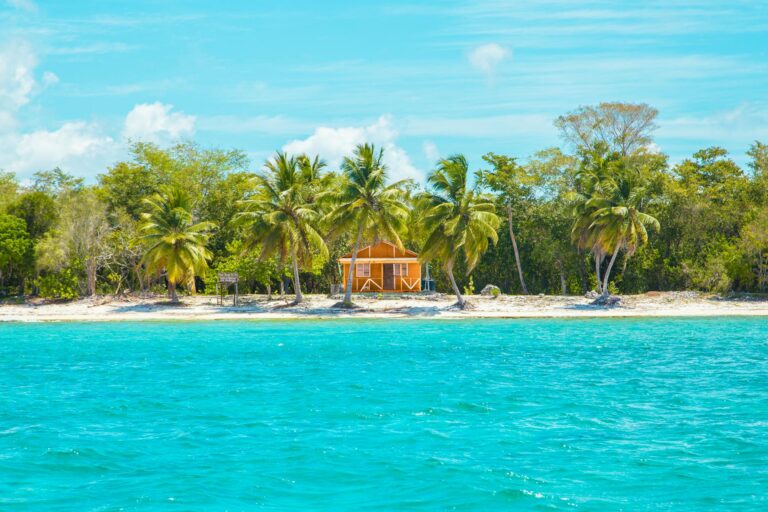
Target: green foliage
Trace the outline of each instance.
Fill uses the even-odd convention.
[[[78,277],[74,271],[68,267],[57,272],[48,273],[37,278],[34,282],[35,287],[39,290],[39,295],[44,298],[55,299],[64,299],[69,300],[77,298],[80,292],[79,288]]]
[[[754,285],[759,291],[764,292],[768,287],[768,206],[759,211],[754,219],[743,227],[739,245],[744,258],[744,264],[752,270],[751,274],[754,278]]]
[[[26,230],[26,225],[24,221],[12,215],[0,214],[0,286],[4,288],[9,279],[17,278],[17,285],[22,283],[24,277],[30,269],[32,258],[32,242]]]
[[[239,276],[239,289],[241,293],[264,291],[280,278],[280,274],[275,260],[262,260],[259,256],[259,251],[243,251],[242,242],[238,241],[231,244],[227,247],[228,255],[216,261],[210,272],[205,275],[205,291],[210,294],[215,293],[216,285],[218,281],[217,272],[236,272]]]
[[[55,228],[47,232],[37,245],[38,267],[44,270],[59,270],[69,265],[74,261],[82,261],[85,271],[85,282],[83,288],[88,296],[96,293],[97,273],[109,251],[107,240],[111,230],[106,213],[106,206],[91,187],[77,190],[69,190],[61,193],[56,199],[60,212]]]
[[[265,165],[266,173],[254,177],[254,187],[257,191],[248,199],[240,203],[244,210],[238,217],[238,222],[246,228],[243,250],[253,250],[260,246],[261,259],[277,257],[280,262],[285,262],[289,257],[292,265],[296,302],[301,302],[300,267],[311,268],[317,255],[323,262],[328,256],[328,250],[319,228],[322,216],[316,197],[322,181],[320,173],[325,164],[317,158],[313,164],[304,156],[296,158],[279,152]]]
[[[54,225],[58,217],[56,201],[46,192],[32,190],[23,194],[10,205],[7,212],[24,220],[26,224],[28,232],[33,240],[38,240],[50,230]]]
[[[473,279],[470,275],[468,284],[464,287],[463,292],[466,295],[475,295],[475,288],[473,280]]]
[[[135,219],[139,219],[144,208],[143,199],[152,195],[157,192],[160,186],[161,177],[149,167],[130,162],[120,162],[109,168],[106,174],[99,176],[99,182],[105,199],[111,212],[121,210],[126,212]]]
[[[0,169],[0,212],[6,212],[8,208],[14,201],[19,191],[19,183],[15,174],[11,172],[5,172]]]
[[[149,211],[143,214],[141,229],[147,249],[142,260],[148,273],[164,271],[168,282],[172,301],[177,302],[176,287],[182,283],[191,291],[195,291],[195,276],[204,276],[212,255],[206,247],[209,231],[215,226],[210,222],[202,222],[194,223],[192,213],[192,200],[186,191],[176,188],[169,188],[145,200]]]
[[[420,258],[424,261],[435,259],[442,261],[460,307],[466,304],[455,282],[453,271],[458,255],[463,253],[467,272],[471,272],[489,246],[489,241],[495,244],[498,240],[497,231],[501,222],[495,211],[496,207],[489,197],[482,194],[477,187],[470,186],[468,182],[468,162],[463,155],[454,155],[440,162],[436,170],[429,175],[428,182],[432,190],[421,197],[422,221],[428,234],[423,246]]]
[[[62,297],[80,293],[165,290],[166,276],[173,295],[178,284],[194,290],[195,279],[211,291],[216,272],[205,272],[209,261],[215,270],[236,271],[243,277],[243,290],[262,291],[287,276],[310,293],[324,293],[342,278],[338,258],[356,246],[382,239],[416,250],[431,266],[439,291],[472,289],[476,281],[496,284],[506,293],[581,293],[607,285],[608,291],[639,293],[654,290],[698,289],[717,292],[768,291],[768,145],[756,140],[747,149],[748,161],[743,169],[719,146],[704,148],[672,166],[652,143],[657,111],[645,104],[604,103],[571,111],[556,120],[568,149],[548,148],[525,160],[507,154],[486,153],[482,170],[472,174],[462,156],[441,159],[426,184],[388,181],[383,151],[365,143],[345,158],[338,173],[328,171],[320,157],[277,155],[255,179],[243,151],[203,148],[189,141],[167,147],[141,142],[130,144],[130,157],[109,167],[94,187],[58,168],[36,173],[30,182],[19,182],[13,174],[0,172],[0,215],[0,246],[0,288],[36,290],[42,282],[45,295]],[[183,191],[186,199],[171,207],[167,190]]]
[[[83,188],[84,179],[76,177],[63,171],[58,167],[48,171],[41,171],[34,173],[34,177],[32,189],[50,195],[58,195],[65,192],[72,191],[77,191]]]

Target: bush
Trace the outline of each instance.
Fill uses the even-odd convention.
[[[60,271],[44,275],[37,278],[34,282],[39,291],[41,297],[53,299],[65,299],[70,300],[79,297],[79,290],[78,277],[69,269],[67,268]]]
[[[465,286],[463,291],[464,295],[474,295],[475,293],[475,287],[473,282],[473,278],[470,276],[467,286]]]

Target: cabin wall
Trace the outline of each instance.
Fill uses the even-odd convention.
[[[383,261],[371,262],[371,273],[370,277],[365,277],[353,276],[352,287],[353,292],[413,292],[421,291],[421,266],[419,262],[408,262],[408,276],[394,276],[394,289],[383,289],[383,264],[392,264],[383,259]],[[343,286],[346,291],[346,283],[349,271],[349,263],[342,263],[343,281]],[[360,254],[360,257],[368,257],[367,254]]]

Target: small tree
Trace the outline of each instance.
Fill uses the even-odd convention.
[[[498,194],[506,212],[509,232],[519,279],[523,294],[529,294],[525,281],[516,238],[514,228],[513,212],[531,199],[533,188],[539,181],[535,175],[530,174],[526,168],[517,164],[515,159],[507,156],[488,153],[482,158],[494,167],[490,170],[482,171],[479,176],[481,182]]]
[[[194,279],[196,275],[203,275],[208,267],[207,261],[213,257],[206,247],[209,232],[214,226],[209,222],[194,223],[192,213],[192,201],[186,192],[177,188],[170,188],[144,201],[150,210],[143,214],[142,230],[147,250],[142,260],[148,272],[165,272],[172,303],[178,303],[177,288],[178,284],[185,284],[194,292]]]
[[[0,214],[0,287],[5,287],[8,278],[15,276],[19,278],[20,287],[23,292],[24,267],[28,267],[32,259],[32,243],[23,220],[11,215]]]

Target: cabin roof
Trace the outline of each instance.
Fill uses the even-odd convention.
[[[358,250],[357,255],[358,258],[362,258],[368,261],[373,260],[412,260],[417,258],[418,254],[407,249],[398,249],[396,245],[386,240],[382,240],[375,244],[371,244]],[[372,256],[370,255],[378,249],[383,248],[385,246],[391,248],[391,255]],[[350,252],[341,257],[338,261],[350,260],[352,257],[352,252]]]

